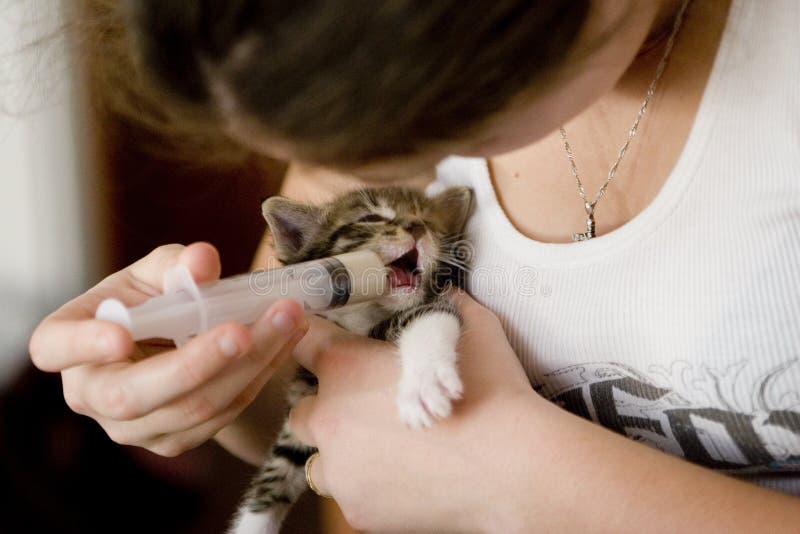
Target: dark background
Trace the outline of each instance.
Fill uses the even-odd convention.
[[[63,399],[60,375],[43,373],[30,366],[0,396],[0,482],[3,486],[1,532],[96,533],[222,533],[255,467],[237,460],[213,442],[175,458],[163,458],[142,449],[114,444],[95,421],[69,411]],[[261,201],[278,190],[286,165],[261,160],[237,166],[235,172],[184,160],[175,160],[144,147],[142,133],[120,121],[104,118],[98,134],[96,198],[102,202],[96,235],[102,240],[103,257],[98,259],[106,274],[124,267],[162,243],[188,243],[202,239],[213,243],[221,253],[224,276],[248,271],[265,226],[260,211]],[[308,496],[291,513],[284,532],[311,533],[318,531],[316,500]]]

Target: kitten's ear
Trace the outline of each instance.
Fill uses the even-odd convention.
[[[323,223],[321,210],[317,207],[296,202],[283,197],[273,196],[262,203],[262,213],[268,225],[273,238],[276,253],[281,260],[293,261],[296,256],[303,248],[319,231]]]
[[[473,192],[469,187],[451,187],[431,198],[431,206],[430,217],[440,223],[443,229],[450,233],[458,233],[462,232],[472,211],[473,203]]]

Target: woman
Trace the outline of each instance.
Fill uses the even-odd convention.
[[[98,420],[113,439],[173,456],[214,436],[231,451],[257,464],[268,444],[258,433],[264,386],[289,354],[320,377],[319,395],[302,400],[290,414],[293,431],[321,451],[309,474],[319,492],[334,496],[353,527],[379,531],[790,531],[800,518],[797,458],[800,453],[798,278],[800,201],[796,54],[800,9],[790,0],[755,3],[733,1],[572,2],[544,2],[414,2],[247,3],[137,2],[132,19],[143,66],[176,111],[208,119],[257,153],[332,166],[374,182],[439,163],[437,183],[472,185],[478,204],[467,233],[475,247],[469,292],[455,298],[466,323],[459,356],[467,394],[452,417],[426,432],[409,431],[394,416],[391,391],[399,371],[389,345],[353,336],[318,318],[304,318],[296,302],[277,302],[253,328],[225,324],[182,347],[139,361],[147,347],[135,347],[122,329],[89,318],[99,300],[112,295],[134,303],[159,284],[164,268],[182,262],[202,281],[219,276],[219,258],[208,244],[163,247],[62,308],[42,323],[30,342],[35,365],[62,373],[68,405]],[[284,183],[284,194],[308,200],[336,193],[348,179],[295,166]],[[619,434],[647,442],[672,456],[635,443]]]

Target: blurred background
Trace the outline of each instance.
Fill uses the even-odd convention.
[[[53,0],[0,0],[0,483],[4,487],[2,532],[92,533],[97,532],[159,532],[221,533],[254,469],[211,443],[176,458],[161,458],[146,451],[113,443],[93,420],[73,413],[64,404],[59,376],[40,372],[30,365],[26,344],[33,328],[47,314],[104,278],[163,243],[205,240],[217,246],[222,256],[224,276],[248,270],[265,225],[260,214],[260,201],[277,191],[286,166],[280,162],[240,159],[233,165],[217,165],[175,156],[169,149],[161,150],[151,132],[99,107],[104,81],[97,68],[98,61],[108,60],[99,44],[82,40],[69,30],[67,10],[84,3]],[[308,496],[292,513],[285,532],[332,532],[317,523],[317,501]]]

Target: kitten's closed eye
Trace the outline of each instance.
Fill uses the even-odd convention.
[[[357,222],[362,223],[376,223],[387,222],[387,219],[380,215],[373,213],[365,215],[358,219]]]

